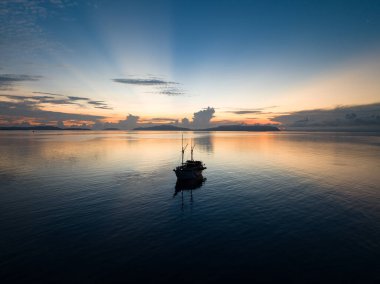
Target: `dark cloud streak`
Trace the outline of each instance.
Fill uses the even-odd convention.
[[[375,103],[373,104],[349,106],[339,106],[333,109],[319,109],[299,111],[281,115],[274,116],[271,120],[277,122],[279,122],[286,127],[306,127],[310,128],[325,127],[369,127],[373,126],[380,127],[380,103]]]
[[[15,112],[15,115],[19,115],[16,110],[16,106],[27,106],[35,110],[39,110],[43,106],[46,104],[55,105],[74,105],[82,107],[86,106],[90,106],[99,109],[109,110],[114,109],[105,102],[103,101],[95,101],[88,99],[90,98],[71,96],[65,97],[64,95],[46,92],[32,92],[35,94],[46,94],[43,96],[30,96],[10,95],[8,94],[4,95],[0,95],[0,102],[7,103],[13,103],[13,105],[9,105],[10,109],[10,112],[12,112],[12,108]],[[7,99],[7,101],[1,100],[1,98]]]
[[[151,93],[153,93],[160,94],[170,96],[178,96],[185,95],[185,91],[176,86],[181,85],[177,82],[170,81],[164,80],[160,78],[154,77],[149,77],[147,78],[120,78],[110,79],[114,82],[130,85],[140,86],[151,87],[155,88],[155,91]]]
[[[33,119],[42,120],[46,122],[51,121],[77,120],[96,121],[105,118],[104,116],[100,116],[83,114],[78,114],[59,112],[51,111],[47,111],[40,109],[33,104],[30,104],[30,102],[8,102],[0,101],[0,117],[1,117],[10,121],[13,120],[28,118]]]
[[[73,101],[79,101],[77,100],[81,101],[80,100],[84,101],[88,101],[90,100],[89,98],[81,97],[72,96],[68,96],[69,99]]]
[[[229,111],[225,111],[228,113],[232,113],[237,115],[254,114],[269,114],[273,112],[265,112],[264,110],[277,107],[278,106],[270,106],[268,107],[264,107],[252,109],[245,109],[241,108],[235,109]]]
[[[42,104],[53,104],[57,105],[74,104],[78,104],[67,99],[58,99],[53,96],[29,96],[9,95],[0,95],[1,97],[5,97],[13,101],[23,102],[25,101],[29,101],[35,104],[35,105]]]
[[[119,83],[135,85],[148,86],[156,86],[169,85],[173,85],[178,84],[178,83],[164,80],[156,78],[138,79],[129,78],[119,79],[115,78],[117,79],[112,79],[112,81]]]
[[[103,101],[89,101],[88,104],[90,104],[100,106],[105,105],[105,102]]]
[[[100,109],[111,110],[114,108],[107,106],[95,106],[95,108]]]
[[[41,94],[55,96],[64,96],[62,94],[58,94],[54,93],[45,92],[33,91],[35,92],[31,92],[37,94]]]
[[[43,77],[41,76],[35,75],[15,74],[0,74],[0,90],[7,90],[11,89],[16,85],[21,82],[32,81],[37,81]]]
[[[241,110],[239,111],[228,111],[228,113],[233,113],[238,115],[251,114],[257,114],[264,113],[260,110]]]
[[[158,92],[156,93],[165,95],[170,96],[179,96],[187,94],[185,92],[185,91],[178,88],[166,88],[166,89],[158,91]]]

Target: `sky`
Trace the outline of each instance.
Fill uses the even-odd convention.
[[[275,124],[283,126],[337,126],[380,125],[380,1],[359,1],[205,1],[140,1],[18,0],[4,1],[0,2],[0,125],[36,125],[83,126],[96,128],[115,127],[130,129],[137,125],[170,124],[199,128],[222,124]]]

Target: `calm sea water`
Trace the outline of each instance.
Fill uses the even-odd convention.
[[[185,132],[185,140],[196,142],[195,157],[206,163],[204,175],[207,179],[198,189],[175,191],[176,179],[172,170],[180,161],[181,134],[177,132],[62,132],[1,131],[0,136],[0,269],[1,282],[47,282],[51,283],[84,282],[143,282],[217,283],[244,280],[256,281],[331,282],[353,282],[362,283],[379,281],[380,235],[380,134],[358,133],[311,133]]]

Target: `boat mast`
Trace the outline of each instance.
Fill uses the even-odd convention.
[[[184,153],[186,148],[188,144],[186,144],[184,148],[183,143],[183,132],[182,134],[182,164],[184,164]]]
[[[193,158],[193,150],[195,147],[195,143],[193,146],[193,140],[191,140],[191,161],[195,160]]]

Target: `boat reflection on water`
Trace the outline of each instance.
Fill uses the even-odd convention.
[[[179,192],[186,191],[190,191],[198,189],[203,185],[206,180],[206,178],[202,178],[204,179],[198,179],[190,180],[192,179],[186,180],[180,180],[178,179],[175,186],[175,192],[173,197],[177,195]]]
[[[194,204],[193,203],[193,190],[196,190],[202,187],[202,186],[206,180],[206,178],[202,178],[204,179],[192,180],[177,180],[175,187],[175,191],[173,197],[173,198],[179,193],[181,193],[181,208],[183,211],[184,207],[184,191],[186,191],[190,192],[190,205]]]

